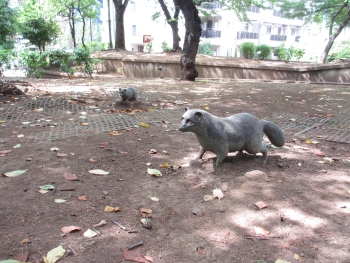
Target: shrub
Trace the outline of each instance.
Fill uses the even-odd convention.
[[[24,50],[20,55],[20,63],[26,67],[27,68],[26,75],[27,77],[31,77],[33,76],[37,78],[41,78],[45,71],[45,69],[49,64],[47,57],[47,53],[41,53],[38,51],[30,51]]]
[[[87,43],[85,44],[88,50],[89,49],[91,51],[95,51],[106,50],[107,44],[107,43],[98,42],[94,41],[94,42]]]
[[[72,55],[73,54],[69,53],[63,49],[59,50],[56,50],[49,52],[50,62],[51,60],[53,64],[57,64],[60,66],[60,70],[66,73],[67,73],[68,77],[74,75],[75,71],[75,69],[71,67],[70,62],[72,59]]]
[[[172,50],[171,49],[168,45],[167,42],[163,41],[161,45],[161,47],[163,51],[163,52],[168,51]]]
[[[277,55],[279,59],[285,61],[287,64],[293,57],[295,58],[299,61],[304,55],[305,54],[305,50],[304,49],[294,48],[292,45],[290,48],[286,48],[284,44],[283,44],[275,49],[275,54]]]
[[[338,61],[339,59],[346,58],[350,58],[350,42],[349,40],[345,40],[338,43],[336,43],[332,48],[330,53],[327,57],[327,61]]]
[[[211,57],[214,53],[212,46],[213,45],[209,42],[204,42],[206,43],[203,43],[199,45],[200,53],[200,54],[211,55]]]
[[[250,42],[245,42],[243,43],[242,43],[241,47],[242,53],[245,58],[253,58],[254,56],[255,51],[255,47],[254,43]]]
[[[259,59],[260,59],[264,60],[270,57],[272,50],[272,48],[270,46],[263,44],[256,46],[256,52],[259,52],[260,50]]]
[[[147,43],[144,49],[146,50],[144,51],[150,53],[153,49],[153,45],[152,41],[148,43]]]
[[[79,64],[84,66],[84,72],[90,76],[91,79],[92,77],[93,67],[98,61],[90,57],[91,55],[91,51],[82,47],[78,47],[74,50],[72,58],[75,64]]]
[[[5,49],[1,50],[0,48],[0,66],[1,68],[4,64],[9,65],[11,61],[14,57],[15,56],[15,52],[13,50]]]

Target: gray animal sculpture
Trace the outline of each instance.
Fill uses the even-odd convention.
[[[186,108],[184,115],[182,117],[182,124],[179,130],[183,132],[191,132],[195,134],[200,144],[200,150],[196,159],[201,159],[206,151],[211,151],[217,155],[216,166],[220,165],[229,152],[243,151],[244,150],[251,154],[262,153],[264,158],[264,163],[266,163],[268,158],[268,148],[262,144],[263,134],[265,133],[272,144],[278,147],[282,147],[285,142],[284,134],[281,128],[275,124],[271,122],[259,119],[253,115],[248,113],[240,113],[227,117],[223,118],[215,116],[201,109],[192,109]]]
[[[130,87],[126,87],[128,88],[119,88],[119,94],[122,99],[122,101],[136,101],[137,99],[137,93],[135,89],[136,88]]]

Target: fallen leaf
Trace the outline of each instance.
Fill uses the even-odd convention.
[[[53,201],[57,203],[63,203],[68,201],[64,199],[60,199],[58,198]]]
[[[152,262],[153,262],[153,258],[151,256],[145,255],[144,258],[149,261]]]
[[[168,163],[163,163],[165,164],[160,164],[159,167],[162,168],[168,169],[170,166]]]
[[[149,152],[149,154],[157,154],[157,150],[155,149],[151,149]]]
[[[149,124],[142,122],[141,121],[140,126],[147,128],[149,127]]]
[[[148,263],[148,261],[144,258],[142,256],[139,251],[134,250],[130,250],[124,249],[124,256],[126,260],[129,260],[141,263]]]
[[[93,227],[99,227],[108,223],[106,222],[108,221],[102,220],[97,224],[93,225]]]
[[[151,200],[155,201],[159,201],[159,198],[155,197],[151,197]]]
[[[39,186],[40,189],[45,190],[52,190],[56,188],[52,185],[48,185],[50,184],[47,185]]]
[[[122,154],[127,155],[129,153],[127,152],[119,152]]]
[[[33,237],[28,237],[24,239],[21,241],[21,244],[26,244],[32,242],[32,240],[35,238]]]
[[[45,190],[41,189],[37,192],[44,194],[49,192],[51,190]]]
[[[169,152],[163,150],[162,152],[166,155],[169,155]]]
[[[220,189],[214,189],[213,192],[213,196],[218,198],[219,200],[224,197],[224,195]]]
[[[76,226],[66,226],[62,228],[61,227],[61,231],[65,234],[66,234],[76,231],[80,231],[81,229],[80,227]]]
[[[82,201],[86,201],[87,199],[88,198],[84,195],[80,196],[78,196],[78,200]]]
[[[117,136],[122,135],[122,133],[118,131],[111,131],[107,133],[110,135]]]
[[[33,112],[42,112],[43,110],[43,108],[37,108],[39,109],[34,109]]]
[[[21,262],[26,262],[28,257],[28,251],[26,252],[22,255],[17,258],[18,261]]]
[[[53,147],[49,149],[52,151],[59,151],[59,148],[57,147]]]
[[[22,134],[17,135],[18,138],[23,138],[25,136]]]
[[[78,179],[76,174],[73,174],[65,173],[64,176],[65,179],[71,181],[77,181]]]
[[[56,156],[60,157],[67,156],[67,154],[61,153],[57,153]]]
[[[101,141],[100,146],[102,145],[105,146],[109,145],[109,142],[102,142]]]
[[[161,177],[162,175],[160,171],[156,169],[154,169],[148,168],[147,170],[148,174],[153,175],[157,177]]]
[[[94,231],[90,229],[86,230],[84,233],[84,237],[88,237],[89,238],[97,236],[97,233]]]
[[[318,156],[322,156],[322,157],[326,155],[320,150],[316,149],[313,151],[314,154]]]
[[[16,149],[21,148],[21,144],[18,144],[13,147],[14,148]]]
[[[301,260],[301,257],[297,254],[295,252],[294,257],[296,260]]]
[[[97,162],[97,160],[92,158],[91,158],[88,160],[92,163],[93,163]]]
[[[107,172],[101,169],[96,169],[92,170],[89,170],[88,172],[95,175],[107,175],[111,172]]]
[[[277,263],[292,263],[290,262],[286,261],[279,258],[274,262]]]
[[[104,210],[106,212],[116,212],[120,211],[120,207],[118,207],[106,206]]]
[[[148,208],[141,208],[140,211],[144,213],[151,214],[152,212],[152,210]]]
[[[65,250],[61,245],[49,251],[47,255],[47,261],[50,263],[54,263],[60,259],[65,253]]]
[[[82,126],[89,126],[89,123],[83,122],[79,124]]]
[[[27,171],[25,170],[13,170],[15,171],[8,172],[3,174],[3,176],[10,177],[15,177],[21,175]]]
[[[205,195],[204,197],[204,201],[207,201],[205,202],[210,201],[211,201],[215,199],[216,198],[212,195]]]
[[[261,209],[269,207],[262,201],[259,201],[253,205],[257,206],[260,210]]]
[[[0,151],[1,156],[3,153],[5,155],[11,152],[13,150],[2,150],[4,151]]]
[[[269,235],[270,232],[263,228],[259,227],[253,227],[254,231],[256,235],[260,235],[264,236]]]
[[[305,143],[310,144],[313,142],[309,139],[307,139],[306,141],[305,139]]]

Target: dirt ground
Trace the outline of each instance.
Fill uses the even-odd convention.
[[[350,149],[347,137],[342,139],[339,134],[348,134],[350,129],[349,112],[350,86],[296,83],[214,81],[183,82],[170,79],[130,79],[112,77],[96,79],[23,79],[31,84],[26,96],[0,97],[0,174],[18,170],[26,170],[23,174],[14,177],[0,176],[0,260],[17,259],[34,263],[42,262],[49,251],[61,245],[66,252],[58,262],[74,263],[101,262],[126,262],[131,253],[139,253],[138,262],[168,263],[173,262],[231,262],[254,263],[291,262],[350,263]],[[219,168],[214,167],[216,156],[207,152],[201,161],[190,162],[198,152],[199,144],[194,135],[178,131],[184,107],[205,109],[215,115],[222,117],[241,112],[249,112],[260,118],[272,121],[283,128],[286,138],[284,147],[277,149],[270,147],[268,163],[264,166],[262,156],[230,153]],[[115,94],[119,87],[136,86],[141,104],[123,105]],[[212,194],[214,189],[221,189],[225,197],[205,202],[203,196]],[[148,175],[148,168],[158,169],[163,177]],[[73,225],[79,230],[64,234],[62,228]],[[55,188],[44,194],[39,186],[51,185]],[[95,175],[88,171],[100,169],[109,174]],[[261,200],[267,207],[260,210],[255,204]],[[113,212],[105,212],[106,206],[119,207]],[[89,229],[95,231],[96,237],[86,237]],[[146,215],[151,225],[143,225],[141,221]],[[126,251],[126,248],[143,241],[142,245]],[[68,175],[76,175],[76,180],[67,180]],[[95,226],[104,219],[107,224]]]

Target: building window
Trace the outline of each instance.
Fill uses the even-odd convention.
[[[291,30],[291,36],[294,36],[296,31],[295,27],[294,29],[293,27]]]
[[[283,17],[283,13],[279,11],[273,10],[273,16],[280,17],[282,18]]]
[[[142,45],[138,45],[138,52],[144,52],[144,46]]]
[[[266,34],[271,34],[272,27],[270,26],[266,26]]]
[[[136,3],[132,1],[131,3],[130,1],[132,11],[136,11]]]
[[[248,10],[250,12],[256,13],[260,13],[260,9],[259,8],[255,6],[251,6]]]
[[[279,27],[277,29],[277,35],[281,35],[282,29],[283,28]]]
[[[132,25],[132,36],[136,36],[136,25]]]
[[[244,26],[244,31],[248,32],[249,30],[249,23],[245,23]]]

